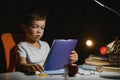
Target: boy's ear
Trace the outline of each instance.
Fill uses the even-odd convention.
[[[28,27],[24,24],[21,24],[21,27],[24,32],[26,32],[27,28]]]

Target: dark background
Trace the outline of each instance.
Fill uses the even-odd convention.
[[[24,7],[31,5],[39,7],[43,7],[46,12],[47,10],[48,15],[48,19],[47,21],[45,33],[42,39],[46,41],[51,45],[53,39],[59,38],[63,38],[67,39],[70,38],[74,38],[79,39],[79,42],[76,48],[76,49],[80,55],[80,64],[82,60],[83,62],[83,58],[87,57],[90,54],[99,54],[99,48],[104,45],[106,45],[115,39],[116,36],[120,36],[119,32],[120,21],[120,17],[115,13],[101,6],[94,2],[94,0],[4,0],[0,1],[1,6],[0,7],[0,33],[10,32],[14,33],[21,32],[20,27],[21,14]],[[120,13],[120,4],[118,1],[120,0],[97,0],[105,5],[106,5]],[[87,48],[85,45],[85,40],[87,40],[88,39],[92,39],[94,42],[94,46],[91,48]]]

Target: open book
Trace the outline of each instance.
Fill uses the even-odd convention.
[[[44,66],[45,68],[45,70],[56,70],[63,69],[65,65],[67,65],[69,62],[69,56],[72,50],[73,51],[75,48],[78,40],[76,39],[67,39],[69,40],[63,39],[55,39],[52,44],[51,49],[46,61]]]

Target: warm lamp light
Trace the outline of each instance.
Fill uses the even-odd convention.
[[[93,44],[94,43],[90,40],[87,40],[86,43],[87,46],[92,46]]]

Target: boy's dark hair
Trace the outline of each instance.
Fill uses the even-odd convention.
[[[46,15],[45,11],[39,8],[33,7],[27,7],[29,8],[25,8],[22,15],[22,24],[29,25],[31,21],[35,19],[38,20],[46,20]]]

